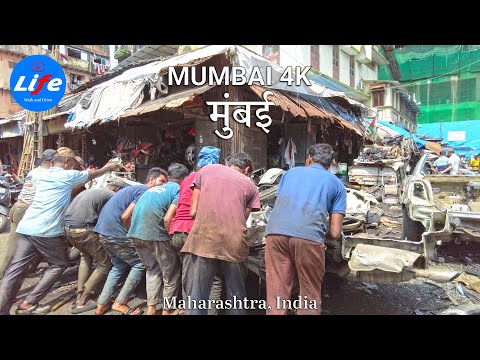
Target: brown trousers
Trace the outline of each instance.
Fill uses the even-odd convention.
[[[321,311],[321,289],[325,271],[325,245],[320,243],[303,239],[280,235],[270,235],[266,237],[266,280],[267,294],[266,298],[267,302],[267,315],[286,315],[288,310],[285,305],[291,304],[295,307],[297,315],[320,315]],[[291,295],[293,286],[295,271],[297,272],[300,290],[299,299],[291,299]],[[295,304],[292,300],[297,300]],[[311,305],[313,306],[305,306],[305,304]]]
[[[78,276],[77,292],[82,292],[87,291],[94,294],[98,287],[107,277],[112,267],[111,261],[106,250],[101,243],[97,234],[87,229],[88,228],[71,230],[65,227],[65,232],[70,243],[81,252],[81,258]],[[96,266],[93,265],[95,261]]]
[[[17,201],[10,210],[9,216],[11,224],[10,231],[7,242],[4,252],[0,255],[0,279],[3,278],[4,273],[10,263],[16,248],[16,240],[17,238],[16,229],[19,223],[22,219],[25,213],[29,206],[25,203],[21,201]]]

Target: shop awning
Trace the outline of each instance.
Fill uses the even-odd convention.
[[[194,97],[204,93],[213,88],[213,86],[205,85],[200,87],[191,89],[185,91],[148,102],[134,109],[130,110],[123,114],[120,118],[125,118],[133,116],[137,116],[167,108],[176,108],[182,106],[186,102],[193,99]]]
[[[16,122],[12,122],[4,124],[0,127],[0,138],[4,139],[5,138],[9,138],[21,136],[23,135],[22,129],[23,121],[14,121]]]
[[[271,89],[256,85],[251,85],[250,87],[256,95],[263,99],[263,93],[268,90],[273,92],[273,98],[268,98],[277,106],[281,108],[281,109],[290,113],[295,117],[299,116],[305,118],[314,118],[326,120],[333,124],[337,124],[354,132],[361,136],[365,136],[364,132],[339,116],[319,107],[315,104],[305,99],[300,96],[296,97],[289,93]]]
[[[8,123],[13,122],[24,120],[26,119],[26,110],[24,110],[16,113],[11,116],[4,119],[0,120],[0,125],[3,125]]]
[[[144,90],[147,85],[152,89],[166,72],[169,67],[190,67],[203,64],[214,56],[224,55],[232,66],[242,66],[245,70],[248,79],[254,70],[259,68],[263,78],[267,78],[265,74],[268,68],[272,68],[272,84],[268,86],[259,86],[260,89],[269,89],[275,92],[279,106],[286,109],[296,116],[329,119],[355,131],[363,136],[360,130],[337,114],[311,101],[306,97],[311,96],[323,98],[340,98],[348,105],[357,107],[366,108],[364,105],[350,98],[341,92],[335,91],[312,81],[311,87],[305,84],[299,85],[288,85],[280,80],[284,68],[239,45],[211,45],[183,54],[130,69],[117,76],[73,94],[66,95],[62,100],[58,109],[58,113],[45,117],[46,121],[69,115],[65,126],[68,130],[86,128],[98,123],[103,123],[154,111],[164,108],[180,106],[191,97],[208,91],[209,87],[203,87],[188,91],[183,94],[175,94],[144,103],[145,98]],[[22,119],[26,116],[24,112]]]

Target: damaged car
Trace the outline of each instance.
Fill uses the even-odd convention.
[[[459,273],[452,271],[438,270],[428,267],[429,263],[436,255],[436,248],[446,241],[463,242],[480,240],[480,213],[478,213],[480,182],[480,177],[454,176],[435,176],[427,174],[424,170],[427,154],[419,162],[412,175],[404,181],[400,198],[401,205],[384,204],[376,200],[374,196],[363,191],[358,191],[347,187],[347,209],[343,227],[343,235],[341,241],[330,243],[326,242],[326,271],[342,276],[352,272],[362,281],[374,283],[390,283],[406,281],[416,277],[428,278],[440,282],[449,281]],[[275,194],[284,171],[270,169],[264,176],[270,175],[268,179],[261,177],[260,198],[262,207],[260,211],[251,213],[247,223],[250,251],[247,267],[265,281],[265,229],[275,202]]]
[[[480,175],[436,175],[432,169],[432,162],[438,157],[428,151],[420,158],[411,175],[406,178],[401,185],[400,206],[401,213],[400,236],[385,235],[379,236],[366,233],[357,233],[345,236],[342,245],[342,254],[348,261],[349,267],[362,281],[383,283],[407,281],[416,277],[428,278],[440,282],[447,282],[459,274],[454,271],[439,270],[430,266],[432,261],[440,261],[437,252],[442,246],[447,244],[459,247],[480,245]]]
[[[403,206],[403,237],[410,240],[424,242],[426,258],[431,259],[436,257],[436,248],[443,244],[452,242],[459,245],[473,243],[480,243],[480,176],[476,174],[472,176],[463,174],[453,175],[437,175],[432,169],[431,163],[434,158],[429,154],[425,154],[420,160],[411,176],[406,179],[402,187],[401,202]]]

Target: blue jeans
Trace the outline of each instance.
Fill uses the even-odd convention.
[[[206,258],[189,253],[186,253],[186,261],[191,262],[187,276],[192,278],[192,284],[188,295],[196,304],[203,300],[208,303],[216,274],[224,277],[225,282],[226,294],[226,300],[228,300],[233,304],[246,298],[245,277],[246,270],[245,263],[231,263],[222,260]],[[187,315],[208,315],[209,309],[194,308],[185,310]],[[244,308],[236,307],[231,309],[226,309],[225,314],[230,315],[243,315],[246,313]]]
[[[121,304],[127,304],[130,296],[135,290],[145,273],[145,268],[133,245],[132,240],[127,238],[116,238],[100,236],[100,240],[106,249],[113,266],[109,273],[103,289],[97,301],[97,304],[106,305],[113,294],[116,286],[122,276],[130,265],[131,268],[129,274],[122,288],[115,301]]]

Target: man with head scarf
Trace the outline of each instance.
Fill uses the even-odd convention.
[[[184,259],[184,254],[180,252],[194,223],[194,219],[190,215],[190,206],[192,195],[192,185],[197,173],[194,171],[183,180],[180,186],[180,191],[176,213],[175,217],[170,224],[169,233],[172,237],[172,242],[178,253],[182,264],[182,291],[183,299],[186,300],[186,288],[191,284],[191,280],[186,278],[187,270],[187,265]],[[196,171],[210,164],[218,164],[220,157],[220,149],[210,146],[204,146],[201,150],[198,156],[198,162],[196,167]]]

